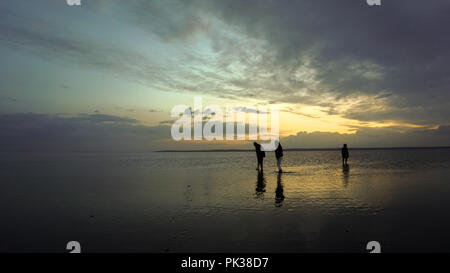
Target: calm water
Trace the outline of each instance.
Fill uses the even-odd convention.
[[[367,150],[351,151],[348,171],[342,168],[339,151],[319,151],[285,152],[283,165],[286,172],[278,176],[273,154],[268,152],[263,176],[256,171],[256,155],[252,152],[158,153],[82,153],[62,154],[0,153],[0,251],[41,251],[64,252],[67,241],[78,240],[84,252],[333,252],[365,252],[366,242],[374,240],[381,242],[383,252],[410,251],[424,252],[437,251],[450,251],[450,149],[404,150]]]

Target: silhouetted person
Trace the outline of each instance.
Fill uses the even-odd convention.
[[[345,165],[343,166],[348,165],[347,162],[347,161],[349,157],[349,153],[348,151],[347,144],[343,144],[343,148],[341,150],[343,165]]]
[[[275,199],[275,206],[277,207],[281,207],[283,202],[285,198],[283,191],[284,193],[283,185],[281,179],[282,174],[283,173],[279,172],[277,178],[277,187],[275,191],[276,194]]]
[[[258,165],[256,170],[264,171],[263,170],[263,159],[265,156],[265,152],[261,150],[261,145],[256,142],[254,142],[255,149],[257,157]]]
[[[281,173],[282,172],[281,163],[283,155],[283,149],[279,141],[276,141],[275,145],[279,145],[278,146],[275,151],[276,161],[277,159],[277,165],[279,173]]]

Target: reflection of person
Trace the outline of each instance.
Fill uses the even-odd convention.
[[[255,149],[257,157],[258,164],[257,169],[263,171],[263,159],[265,156],[265,152],[261,150],[261,145],[256,142],[254,142]]]
[[[266,185],[266,182],[264,178],[264,174],[262,172],[258,172],[256,185],[255,192],[257,198],[262,198],[264,194]]]
[[[347,146],[347,144],[343,144],[343,148],[341,150],[343,165],[348,165],[347,163],[348,157],[349,159],[349,154]]]
[[[281,145],[278,140],[277,142],[276,140],[277,149],[276,147],[275,154],[277,162],[278,171],[281,173],[282,172],[281,163],[283,155],[283,150]]]
[[[280,207],[282,206],[282,202],[283,202],[285,198],[284,193],[283,185],[281,179],[282,173],[280,172],[277,177],[277,187],[275,191],[275,206]]]
[[[343,165],[343,183],[345,188],[348,185],[349,181],[349,171],[350,169],[348,165]]]

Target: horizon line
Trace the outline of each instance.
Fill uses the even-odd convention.
[[[450,146],[406,146],[402,147],[361,147],[349,148],[349,150],[384,150],[407,149],[450,149]],[[157,150],[151,152],[245,152],[254,151],[254,149],[214,149],[192,150],[172,150]],[[285,151],[324,151],[341,150],[341,146],[336,148],[292,148],[282,149]]]

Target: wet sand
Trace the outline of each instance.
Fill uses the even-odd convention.
[[[380,241],[383,252],[443,252],[449,250],[450,208],[450,149],[406,150],[366,150],[350,151],[349,169],[342,168],[339,151],[286,151],[283,163],[285,173],[278,175],[273,154],[268,152],[263,175],[256,171],[256,155],[250,152],[181,153],[76,153],[64,154],[2,153],[0,163],[0,212],[2,216],[0,252],[66,252],[65,246],[68,241],[80,241],[83,252],[365,252],[366,243],[373,240]]]

